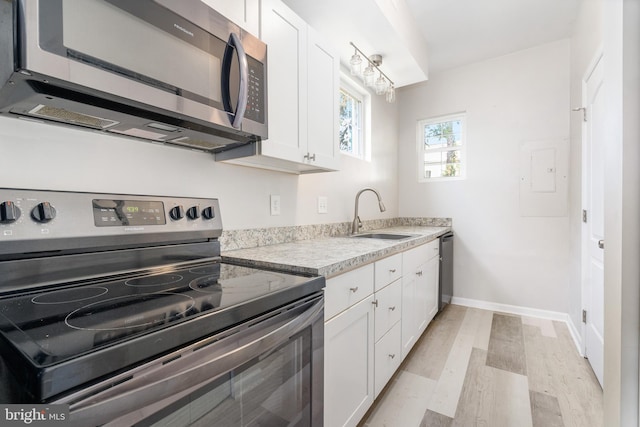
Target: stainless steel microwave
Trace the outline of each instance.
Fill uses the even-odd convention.
[[[195,149],[214,152],[267,138],[267,46],[199,0],[0,0],[0,114],[75,126]]]

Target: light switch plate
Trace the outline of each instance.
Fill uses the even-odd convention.
[[[277,216],[281,214],[281,205],[280,196],[278,195],[271,195],[270,198],[270,210],[271,216]]]
[[[325,196],[319,196],[317,202],[317,210],[319,214],[327,214],[328,212],[328,198]]]

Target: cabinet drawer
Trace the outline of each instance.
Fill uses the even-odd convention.
[[[440,250],[439,246],[440,240],[436,239],[424,245],[428,248],[426,250],[427,252],[427,258],[430,259],[435,256],[439,255],[439,250]]]
[[[429,257],[429,251],[428,244],[424,244],[403,253],[402,254],[403,258],[402,261],[403,275],[411,274],[417,269],[419,265],[425,262]]]
[[[375,340],[377,341],[395,324],[401,319],[402,291],[402,281],[398,280],[376,292],[374,298],[376,303],[374,319],[375,319]]]
[[[381,260],[375,263],[375,291],[379,291],[378,290],[400,278],[402,274],[402,254],[397,254]]]
[[[402,254],[402,268],[405,275],[416,270],[421,264],[439,254],[439,239],[435,239],[435,240],[407,251]]]
[[[374,286],[374,265],[370,264],[327,280],[325,292],[325,319],[329,319],[372,294]]]
[[[400,322],[397,322],[391,330],[380,339],[375,345],[375,359],[374,364],[375,368],[374,375],[374,381],[375,397],[377,397],[401,363],[401,333]]]

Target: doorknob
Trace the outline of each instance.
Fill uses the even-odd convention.
[[[598,246],[600,249],[604,249],[604,240],[599,240],[598,242]]]

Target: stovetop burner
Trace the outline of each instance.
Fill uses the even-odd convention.
[[[31,299],[32,304],[64,304],[84,301],[99,297],[107,293],[108,289],[104,287],[84,287],[78,288],[66,289],[44,293],[36,296]]]
[[[195,306],[195,300],[187,295],[159,292],[151,294],[143,294],[123,296],[92,303],[73,311],[66,317],[65,322],[68,326],[75,329],[93,331],[104,331],[144,329],[183,318],[187,312]],[[141,311],[140,307],[146,307]]]

